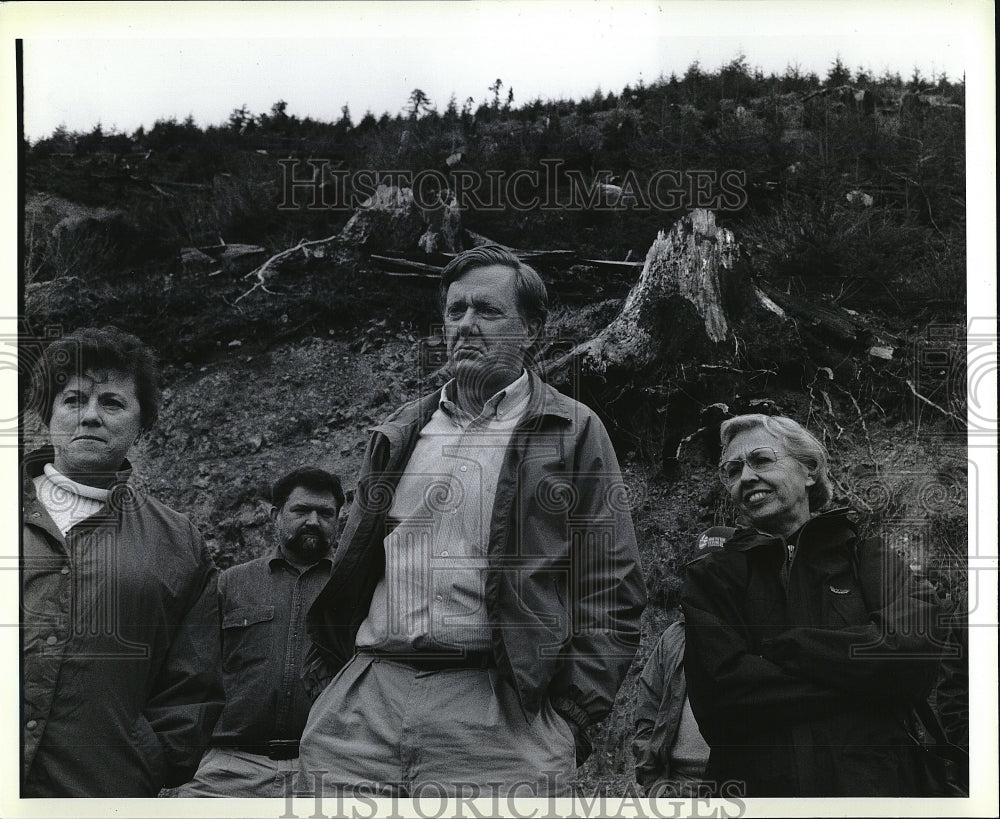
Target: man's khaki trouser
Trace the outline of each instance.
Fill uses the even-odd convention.
[[[310,779],[297,777],[300,761],[296,758],[284,760],[273,760],[266,756],[226,748],[210,748],[203,757],[194,778],[168,795],[176,798],[199,797],[251,797],[282,798],[286,797],[286,788],[294,789],[296,796],[305,795],[301,792],[308,787]]]
[[[313,705],[300,745],[300,766],[304,782],[328,795],[354,788],[358,792],[434,797],[443,795],[487,798],[507,794],[524,798],[567,794],[570,776],[575,772],[575,744],[571,726],[547,703],[531,722],[525,719],[512,686],[499,680],[495,669],[455,669],[423,671],[385,657],[359,653],[344,667]]]

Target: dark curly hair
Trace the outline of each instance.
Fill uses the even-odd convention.
[[[88,371],[104,373],[120,372],[132,377],[140,407],[140,424],[144,431],[152,427],[158,415],[162,395],[160,383],[161,376],[153,352],[137,337],[113,326],[98,328],[81,328],[50,343],[46,348],[32,377],[32,400],[46,425],[50,423],[54,400],[73,376],[81,376]]]
[[[339,477],[317,467],[300,467],[280,477],[274,484],[271,490],[271,501],[279,509],[283,507],[294,490],[299,487],[321,492],[330,492],[333,496],[339,512],[345,501],[345,497]]]

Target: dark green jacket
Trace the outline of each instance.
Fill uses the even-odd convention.
[[[917,581],[898,557],[877,538],[861,543],[844,509],[814,517],[799,531],[796,555],[789,568],[787,546],[782,539],[750,529],[739,530],[721,549],[688,564],[682,604],[687,624],[686,672],[689,696],[699,727],[712,748],[706,780],[745,783],[747,796],[919,796],[912,746],[901,720],[933,684],[944,644],[942,624],[933,589]]]
[[[526,715],[537,714],[546,698],[580,729],[606,716],[638,647],[641,615],[646,599],[627,494],[612,445],[600,420],[590,409],[558,392],[533,375],[531,398],[524,416],[511,438],[497,484],[487,555],[486,604],[492,628],[492,651],[501,675],[512,681]],[[375,586],[385,570],[386,512],[391,508],[394,490],[415,446],[420,431],[438,406],[439,391],[402,407],[373,431],[349,516],[335,556],[330,580],[309,613],[310,633],[325,658],[328,670],[335,672],[352,656],[357,629],[368,613]],[[588,751],[579,731],[578,762]]]
[[[128,484],[129,465],[120,475],[103,510],[72,527],[64,538],[35,494],[32,481],[53,458],[51,447],[26,457],[21,574],[22,666],[22,797],[153,797],[164,786],[180,785],[192,776],[222,705],[217,594],[217,571],[197,529],[184,517]]]

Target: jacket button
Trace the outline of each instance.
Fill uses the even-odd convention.
[[[29,720],[26,724],[26,728],[30,730],[36,728],[38,724],[36,720]]]
[[[69,574],[70,570],[68,566],[63,566],[60,571],[60,573],[64,575]]]
[[[47,645],[55,645],[58,641],[58,637],[55,635],[50,635],[46,640]]]
[[[41,516],[39,512],[36,512],[32,513],[32,518],[40,518]]]

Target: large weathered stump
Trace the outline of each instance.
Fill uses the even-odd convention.
[[[661,232],[649,250],[639,279],[628,295],[619,315],[593,339],[580,345],[569,354],[569,358],[580,357],[583,371],[603,375],[611,371],[640,372],[667,359],[698,354],[715,358],[708,350],[726,341],[731,329],[726,310],[727,295],[746,288],[736,264],[739,256],[739,249],[733,233],[716,225],[714,214],[706,210],[696,210],[674,224],[668,234]]]
[[[461,215],[454,196],[450,191],[437,192],[433,207],[421,207],[410,188],[380,185],[355,213],[341,231],[337,239],[344,244],[371,250],[411,251],[419,248],[427,252],[455,252],[461,249]]]

